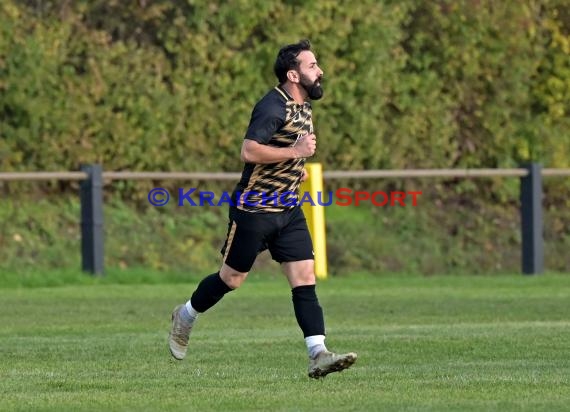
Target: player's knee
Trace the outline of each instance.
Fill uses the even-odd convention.
[[[226,285],[232,289],[236,289],[240,287],[245,280],[247,276],[248,272],[239,272],[233,269],[226,265],[220,270],[220,276]]]
[[[292,283],[298,286],[311,285],[315,284],[316,282],[316,278],[313,270],[305,270],[307,271],[302,270],[302,271],[295,272],[293,276]]]
[[[287,277],[291,286],[294,287],[300,286],[311,285],[316,283],[316,279],[314,269],[314,264],[312,260],[308,261],[291,262],[283,263],[282,266],[283,270]]]
[[[235,275],[228,278],[224,279],[224,282],[232,289],[236,289],[240,287],[244,281],[245,279],[245,275]]]
[[[299,279],[303,284],[307,285],[311,285],[316,283],[316,279],[315,275],[313,271],[308,271],[310,272],[302,273]]]

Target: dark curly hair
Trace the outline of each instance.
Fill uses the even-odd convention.
[[[305,39],[297,43],[288,45],[281,48],[277,56],[274,67],[274,72],[280,83],[281,84],[285,83],[287,79],[287,71],[294,69],[298,69],[299,64],[297,57],[301,51],[311,51],[311,45],[309,41]]]

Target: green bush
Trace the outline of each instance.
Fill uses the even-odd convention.
[[[254,103],[276,82],[271,68],[279,46],[309,37],[325,72],[326,98],[314,103],[316,132],[321,142],[315,161],[322,162],[326,170],[400,168],[513,167],[530,160],[548,167],[570,167],[570,15],[564,0],[481,1],[415,0],[310,1],[220,0],[93,0],[54,1],[4,0],[0,6],[0,171],[78,170],[82,163],[101,163],[105,170],[161,171],[241,171],[239,151]],[[331,245],[344,252],[333,255],[343,267],[377,270],[409,268],[395,253],[412,253],[402,242],[430,251],[413,264],[434,271],[477,266],[465,251],[472,245],[488,252],[485,268],[492,267],[491,259],[517,261],[510,253],[518,239],[499,237],[501,222],[511,222],[500,210],[516,213],[517,179],[458,180],[450,179],[427,185],[438,200],[462,205],[453,211],[466,219],[480,209],[500,217],[477,220],[466,227],[485,233],[485,237],[474,237],[437,208],[411,215],[415,225],[389,229],[403,231],[399,237],[367,240],[364,244],[389,252],[377,259],[374,253],[350,251],[340,232]],[[118,182],[105,188],[107,198],[121,207],[115,210],[111,232],[120,242],[108,252],[117,266],[147,265],[155,268],[201,266],[214,259],[220,244],[204,233],[225,220],[213,213],[187,221],[193,230],[183,230],[169,216],[153,215],[139,205],[156,182]],[[34,255],[25,251],[47,248],[60,230],[49,221],[35,221],[31,209],[10,208],[3,216],[36,231],[22,241],[13,233],[0,232],[6,258],[13,262],[34,262]],[[547,235],[556,269],[562,267],[564,245],[570,237],[567,209],[570,204],[570,182],[563,178],[547,178],[546,183]],[[31,196],[54,195],[77,190],[77,183],[0,184],[0,191],[6,195],[24,192]],[[175,234],[185,240],[169,248],[178,258],[193,250],[190,260],[165,263],[162,245],[149,245],[150,229],[133,232],[131,227],[143,224],[138,219],[149,219],[160,228],[156,236],[164,242]],[[57,255],[52,263],[73,265],[77,258]],[[417,185],[408,181],[390,181],[382,185],[398,187]],[[351,186],[371,187],[378,182],[350,182]],[[432,244],[429,236],[443,240]],[[65,241],[76,242],[76,233]]]
[[[551,167],[567,167],[570,153],[569,116],[569,24],[562,1],[516,2],[379,1],[341,2],[333,5],[329,2],[205,1],[117,1],[27,2],[8,0],[0,5],[0,89],[2,93],[0,154],[2,170],[76,170],[82,162],[101,162],[107,170],[240,170],[238,154],[253,103],[275,82],[271,67],[278,47],[306,36],[312,40],[325,71],[327,98],[315,104],[317,133],[324,141],[315,160],[322,161],[328,169],[426,167],[510,167],[527,160],[540,161]]]

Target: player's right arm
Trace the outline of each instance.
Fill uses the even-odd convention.
[[[312,156],[316,149],[316,138],[314,134],[308,134],[298,139],[292,146],[278,147],[270,144],[270,143],[277,131],[283,127],[286,117],[286,112],[285,103],[280,96],[274,93],[266,95],[262,100],[257,103],[252,112],[250,121],[241,150],[241,158],[245,163],[264,164],[278,163],[292,159],[304,158]]]
[[[316,149],[316,136],[313,134],[307,134],[298,139],[297,143],[291,147],[275,147],[260,143],[251,139],[244,139],[241,150],[241,158],[244,162],[249,163],[263,164],[276,163],[292,159],[311,157],[314,153]]]

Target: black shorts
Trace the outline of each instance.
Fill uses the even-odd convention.
[[[249,272],[258,254],[268,248],[273,259],[280,263],[314,259],[312,240],[302,208],[298,206],[289,210],[275,213],[271,212],[255,213],[240,210],[235,207],[230,207],[228,231],[225,243],[221,251],[223,258],[223,262],[232,268],[240,272]]]

